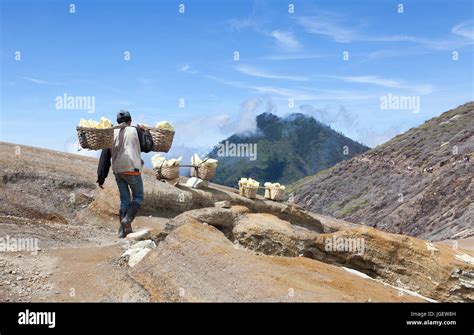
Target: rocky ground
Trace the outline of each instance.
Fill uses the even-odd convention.
[[[470,243],[463,240],[432,244],[415,238],[391,234],[305,211],[294,204],[248,199],[239,196],[236,190],[215,185],[199,190],[157,182],[149,170],[144,176],[146,200],[134,227],[137,233],[124,240],[116,239],[118,195],[113,179],[109,177],[102,191],[94,185],[97,160],[68,154],[4,143],[0,143],[0,242],[9,239],[37,239],[39,250],[1,250],[0,255],[0,301],[433,301],[472,301],[474,282],[473,252],[469,249]],[[363,241],[363,248],[356,250],[328,248],[328,241]]]
[[[412,236],[435,241],[464,238],[474,235],[474,102],[469,102],[428,121],[363,154],[310,177],[305,178],[290,187],[294,192],[294,201],[306,209],[355,223],[368,225],[385,231]]]

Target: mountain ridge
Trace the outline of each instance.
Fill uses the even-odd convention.
[[[221,141],[210,153],[209,157],[219,159],[219,167],[214,178],[215,182],[223,185],[236,187],[238,179],[242,177],[250,177],[263,183],[268,181],[286,184],[297,180],[308,175],[329,167],[343,160],[348,159],[369,149],[368,147],[351,139],[336,131],[327,125],[310,116],[300,113],[291,114],[285,117],[280,117],[271,113],[262,113],[256,117],[257,130],[253,133],[243,135],[235,134]],[[251,145],[255,145],[257,152],[257,158],[253,161],[247,157],[229,157],[219,153],[219,147],[227,143]]]
[[[344,219],[351,222],[368,225],[394,233],[400,233],[421,238],[438,240],[455,237],[459,235],[466,237],[474,234],[474,203],[472,179],[474,168],[472,163],[474,147],[474,102],[469,102],[427,121],[421,125],[396,136],[387,142],[350,160],[342,162],[327,170],[298,182],[293,185],[295,202],[312,211]]]

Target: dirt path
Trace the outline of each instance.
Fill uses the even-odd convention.
[[[35,253],[28,251],[0,252],[0,301],[76,301],[149,301],[148,293],[128,275],[129,269],[117,260],[131,242],[116,238],[118,224],[114,218],[97,218],[96,224],[61,224],[16,218],[0,217],[0,235],[9,237],[10,241],[24,237],[36,239],[40,250]],[[167,218],[151,217],[137,217],[134,227],[136,230],[161,227],[167,222]]]
[[[115,258],[123,252],[123,246],[119,245],[114,246],[82,248],[76,249],[60,249],[52,251],[51,254],[58,259],[58,270],[51,278],[57,285],[59,294],[53,296],[53,301],[97,301],[101,302],[108,301],[128,301],[126,302],[148,301],[148,293],[128,276],[127,269],[122,269],[113,263]]]

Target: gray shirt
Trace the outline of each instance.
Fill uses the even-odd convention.
[[[142,172],[141,156],[141,152],[137,129],[134,127],[128,126],[126,127],[114,130],[114,142],[111,149],[112,161],[112,169],[114,173],[135,172]]]

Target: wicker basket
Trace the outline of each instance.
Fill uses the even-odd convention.
[[[173,140],[175,132],[173,131],[160,128],[149,128],[151,134],[153,139],[153,147],[152,151],[159,152],[167,152],[170,150]]]
[[[271,195],[271,199],[275,201],[282,201],[284,198],[285,191],[280,189],[281,190],[272,190]]]
[[[176,166],[166,167],[162,167],[154,168],[155,175],[158,180],[167,179],[165,180],[170,180],[174,179],[179,178],[179,165],[174,165]]]
[[[240,186],[239,189],[239,193],[245,197],[252,199],[255,199],[257,195],[258,187],[252,187],[244,186]]]
[[[276,201],[282,201],[284,197],[284,190],[272,188],[266,188],[265,191],[265,198],[268,199]]]
[[[217,167],[209,167],[208,165],[202,164],[200,165],[191,167],[190,174],[191,177],[196,177],[203,180],[208,181],[209,181],[214,177]]]
[[[83,149],[98,150],[111,148],[113,144],[114,136],[114,128],[109,128],[101,129],[82,127],[78,126],[76,127],[78,139],[80,144]]]

